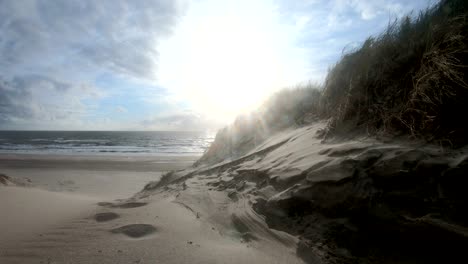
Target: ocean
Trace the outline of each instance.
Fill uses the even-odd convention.
[[[59,154],[104,155],[201,155],[209,146],[214,139],[214,135],[202,132],[191,132],[133,131],[0,131],[0,153],[17,154]]]

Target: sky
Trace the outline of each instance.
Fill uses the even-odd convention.
[[[215,130],[232,122],[236,116],[253,110],[275,91],[307,82],[322,83],[329,68],[338,61],[344,52],[358,46],[369,36],[378,34],[394,19],[410,13],[414,15],[436,2],[425,0],[302,0],[98,0],[0,0],[0,130]]]

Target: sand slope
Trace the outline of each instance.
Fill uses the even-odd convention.
[[[210,219],[196,213],[195,209],[183,204],[184,199],[178,199],[166,193],[152,196],[130,206],[125,201],[119,204],[111,203],[102,203],[99,210],[99,214],[114,212],[119,217],[103,221],[96,221],[94,213],[56,227],[41,235],[3,248],[0,258],[0,263],[59,263],[302,263],[295,255],[294,251],[276,244],[268,245],[268,250],[256,244],[244,241],[240,233],[234,229],[227,222]],[[219,199],[207,200],[207,204],[216,203]]]
[[[1,214],[0,221],[0,235],[1,233],[0,247],[4,247],[9,243],[36,235],[48,228],[58,225],[67,220],[89,214],[95,207],[96,200],[87,196],[50,192],[38,189],[7,186],[9,187],[1,187],[0,192],[0,210]]]
[[[262,218],[251,209],[248,196],[234,203],[225,191],[213,191],[207,182],[197,183],[195,179],[187,183],[187,192],[167,189],[159,192],[141,193],[129,200],[116,199],[126,193],[147,176],[152,175],[153,179],[158,179],[160,172],[150,172],[142,171],[132,172],[130,167],[125,171],[114,171],[112,166],[107,167],[94,163],[90,168],[81,164],[77,167],[64,160],[55,160],[52,164],[62,164],[56,168],[35,160],[17,162],[13,160],[2,170],[17,177],[31,179],[32,183],[41,187],[62,192],[53,192],[31,188],[5,187],[0,189],[2,217],[4,212],[10,216],[1,222],[2,230],[15,229],[8,237],[2,236],[0,240],[0,263],[240,263],[304,263],[295,254],[296,238],[283,232],[275,231],[268,228]],[[169,165],[175,168],[183,166],[182,163]],[[65,180],[73,180],[73,183],[62,185]],[[14,167],[18,165],[27,163],[29,167]],[[99,170],[93,171],[92,166],[99,166]],[[131,188],[125,188],[128,183]],[[65,163],[70,166],[61,166]]]
[[[196,167],[165,175],[159,183],[149,184],[140,195],[146,195],[163,190],[184,197],[206,185],[207,191],[224,192],[230,199],[226,206],[233,209],[227,211],[235,227],[249,237],[258,237],[263,241],[282,241],[283,245],[295,248],[297,255],[309,263],[380,263],[384,262],[438,263],[463,257],[463,248],[468,248],[468,215],[465,210],[468,205],[468,198],[465,189],[467,185],[468,157],[466,149],[445,150],[436,146],[424,145],[413,142],[398,142],[386,143],[366,138],[324,142],[319,137],[324,123],[316,123],[305,127],[283,131],[275,135],[242,156],[233,159],[229,154],[219,163],[198,163]],[[292,246],[283,234],[272,230],[280,230],[299,238],[298,243]],[[184,199],[193,203],[193,198]]]

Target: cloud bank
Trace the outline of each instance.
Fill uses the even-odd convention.
[[[162,0],[143,0],[139,1],[105,0],[55,1],[27,0],[21,1],[7,0],[0,2],[0,68],[1,72],[0,103],[0,129],[40,120],[51,120],[68,119],[72,116],[85,111],[85,100],[89,99],[90,90],[98,90],[94,86],[94,79],[101,74],[108,73],[119,75],[138,80],[152,80],[156,78],[158,53],[157,48],[159,41],[170,34],[185,6],[180,1]]]
[[[89,114],[88,109],[82,100],[94,100],[100,97],[100,92],[93,87],[85,84],[76,84],[61,82],[43,76],[35,75],[22,76],[12,78],[10,82],[0,78],[0,128],[7,129],[22,129],[26,127],[32,126],[38,129],[48,129],[47,124],[54,123],[54,127],[63,129],[74,125],[85,116]]]

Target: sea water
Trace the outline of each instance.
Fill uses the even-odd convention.
[[[133,131],[0,131],[0,153],[25,154],[55,154],[114,155],[201,155],[209,146],[214,139],[213,133],[197,132]]]

